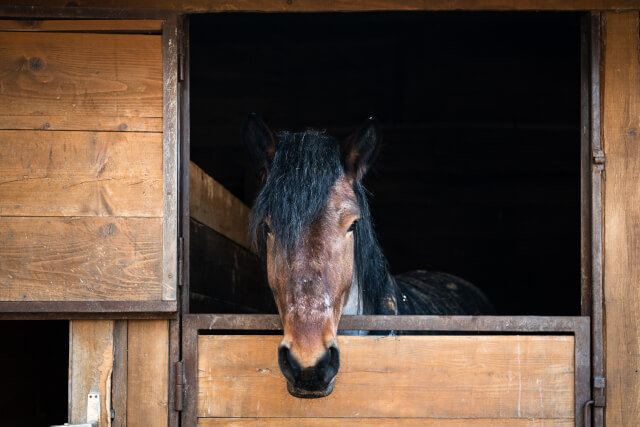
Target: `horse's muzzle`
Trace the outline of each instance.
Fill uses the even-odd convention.
[[[339,350],[336,344],[332,344],[318,361],[315,366],[304,368],[298,362],[286,346],[281,345],[278,350],[278,360],[280,368],[287,381],[287,388],[290,394],[296,397],[303,398],[316,398],[328,396],[333,390],[335,382],[335,378],[339,369],[340,361]]]

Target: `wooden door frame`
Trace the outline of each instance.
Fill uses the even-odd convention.
[[[178,412],[174,411],[173,393],[169,393],[173,385],[175,365],[180,356],[179,289],[180,281],[178,221],[179,173],[180,150],[179,121],[180,105],[178,101],[179,92],[179,15],[174,11],[147,9],[59,8],[37,7],[10,7],[0,6],[0,18],[7,19],[50,20],[55,19],[97,20],[110,19],[145,19],[162,20],[163,98],[163,265],[169,264],[169,268],[163,267],[163,286],[163,300],[137,301],[0,302],[0,320],[17,319],[47,320],[51,319],[82,320],[109,320],[122,319],[113,323],[113,357],[118,362],[113,368],[112,390],[117,392],[113,397],[114,408],[120,411],[127,406],[127,357],[129,346],[127,339],[127,320],[167,320],[167,350],[168,365],[163,376],[167,381],[167,418],[169,426],[178,426]],[[102,355],[86,353],[78,363],[82,364]]]
[[[497,317],[433,316],[400,316],[393,318],[382,316],[345,316],[340,324],[340,329],[385,330],[435,330],[448,332],[481,331],[486,334],[506,332],[539,333],[567,333],[576,336],[576,365],[587,363],[576,374],[576,423],[582,425],[586,411],[584,405],[601,395],[599,403],[593,410],[594,426],[603,426],[603,404],[604,388],[596,388],[591,378],[604,376],[603,316],[602,233],[602,172],[600,135],[601,131],[600,76],[600,12],[584,12],[581,18],[581,148],[580,153],[581,175],[581,317],[501,316]],[[182,141],[182,170],[181,235],[184,240],[181,307],[182,319],[182,355],[184,366],[183,387],[179,399],[185,398],[181,425],[196,425],[197,375],[197,335],[201,330],[279,330],[281,327],[277,316],[263,315],[259,316],[200,314],[189,314],[189,198],[189,151],[190,147],[189,110],[189,63],[188,16],[185,16],[184,77],[182,97],[181,131]]]

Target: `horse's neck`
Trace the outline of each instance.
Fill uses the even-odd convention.
[[[360,286],[360,282],[356,276],[354,271],[353,278],[351,281],[351,288],[349,291],[349,296],[342,310],[342,314],[353,315],[362,315],[364,312],[364,301],[362,297],[362,289]]]
[[[388,271],[386,274],[386,281],[382,295],[380,297],[376,311],[379,314],[393,315],[398,314],[398,311],[396,297],[396,289],[397,285],[393,277]],[[364,300],[361,285],[354,271],[352,282],[348,299],[343,308],[342,314],[347,315],[360,315],[364,314]]]
[[[344,306],[342,313],[345,315],[362,315],[364,312],[364,303],[362,291],[359,281],[354,270],[349,296]]]

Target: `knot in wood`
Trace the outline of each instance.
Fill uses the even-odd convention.
[[[28,64],[30,70],[36,72],[41,71],[44,67],[44,61],[39,57],[33,57],[29,59]]]

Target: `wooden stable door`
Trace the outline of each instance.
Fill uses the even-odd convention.
[[[281,327],[278,316],[262,315],[225,315],[191,314],[183,317],[184,396],[183,425],[211,426],[216,425],[353,425],[528,426],[535,425],[562,426],[583,425],[583,404],[589,399],[589,319],[584,317],[547,318],[541,317],[346,316],[341,320],[340,329],[375,325],[379,329],[441,331],[436,335],[379,336],[338,336],[341,364],[333,392],[324,399],[300,399],[291,396],[278,366],[277,351],[282,335],[255,335],[256,330],[276,330]],[[226,335],[229,329],[235,329],[236,334]]]
[[[570,336],[414,336],[392,337],[340,337],[341,367],[333,393],[329,397],[321,399],[300,399],[290,396],[277,364],[276,352],[281,336],[199,336],[198,424],[205,426],[222,424],[245,425],[250,422],[259,423],[255,418],[280,418],[281,425],[342,425],[349,423],[364,425],[397,423],[402,425],[435,424],[449,420],[449,425],[531,425],[532,420],[552,426],[574,425],[574,339]]]
[[[171,33],[164,20],[90,20],[22,21],[4,20],[0,25],[0,311],[18,312],[27,311],[80,312],[175,311],[176,285],[177,138],[176,133],[176,48],[175,22]]]

